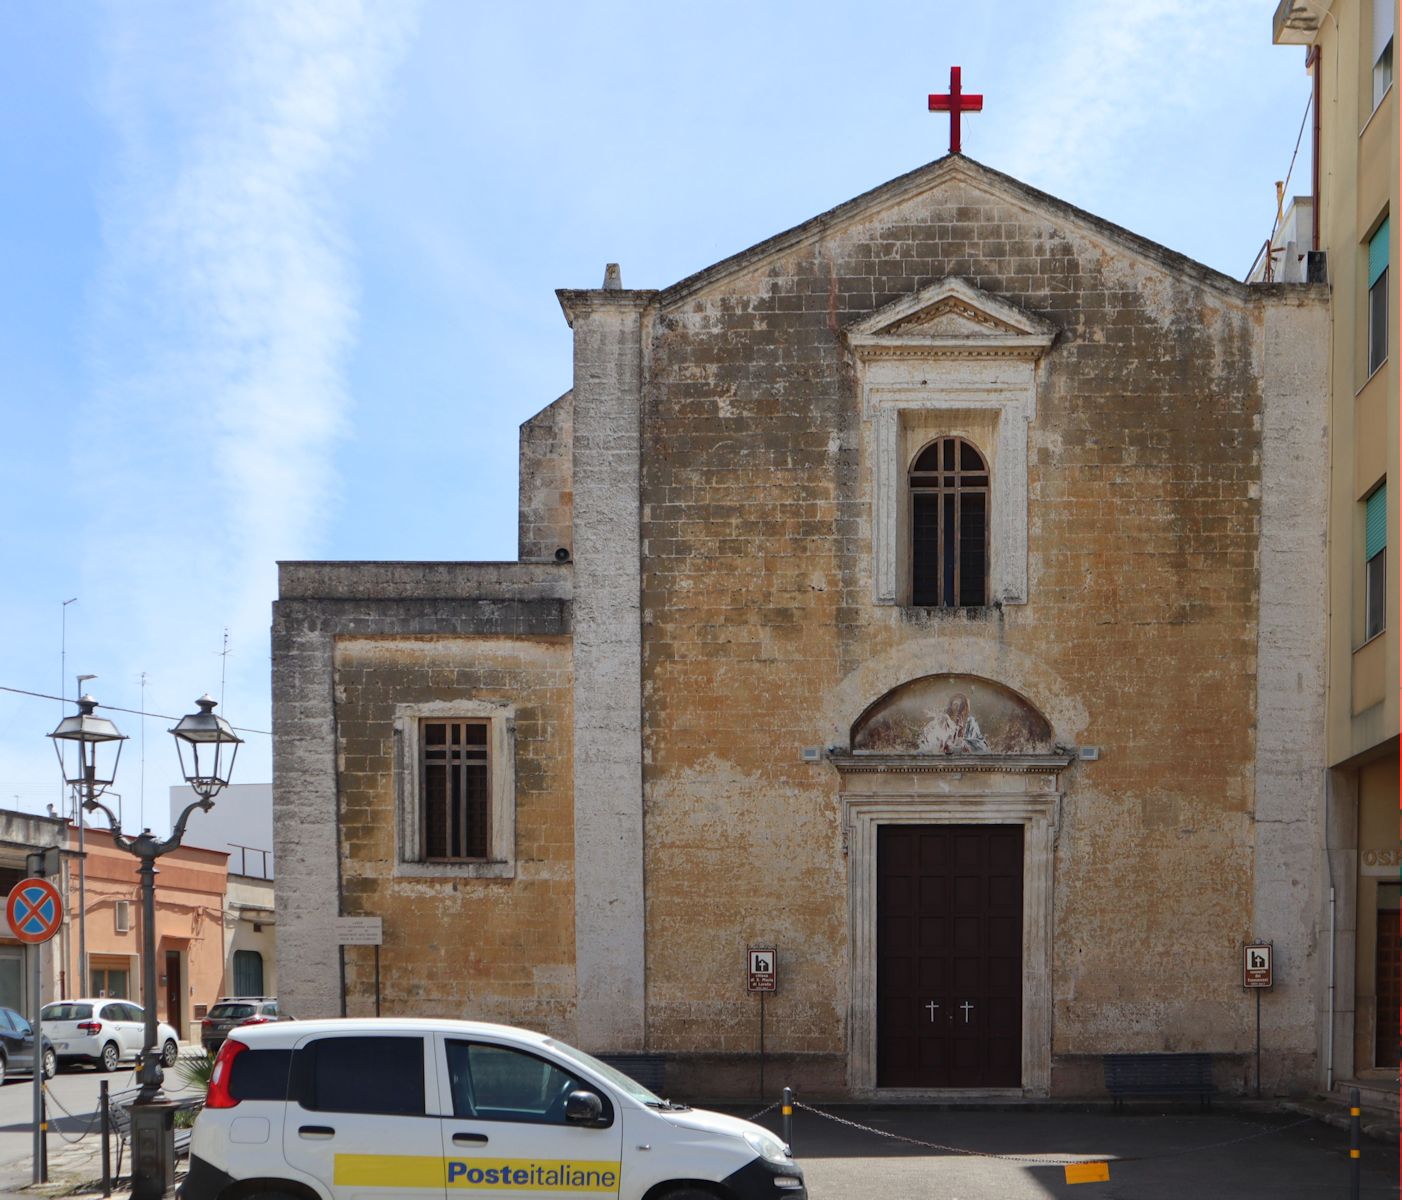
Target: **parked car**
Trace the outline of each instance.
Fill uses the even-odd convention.
[[[115,1071],[123,1060],[138,1061],[144,1044],[145,1014],[141,1007],[127,1000],[96,998],[80,998],[50,1003],[41,1010],[42,1031],[52,1043],[60,1066],[73,1062],[90,1064],[105,1072]],[[179,1054],[178,1036],[173,1026],[158,1021],[156,1041],[164,1066],[174,1066]]]
[[[454,1020],[341,1019],[234,1029],[217,1054],[204,1107],[194,1123],[183,1200],[241,1200],[248,1197],[335,1197],[446,1194],[607,1196],[622,1200],[805,1200],[804,1175],[780,1137],[749,1121],[668,1102],[613,1068],[554,1039],[518,1028]]]
[[[6,1082],[12,1073],[32,1073],[34,1065],[34,1035],[33,1028],[29,1021],[19,1013],[9,1008],[0,1007],[0,1084]],[[44,1034],[42,1042],[42,1072],[44,1078],[52,1078],[56,1072],[57,1062],[55,1052],[49,1038]]]
[[[202,1022],[201,1041],[207,1053],[215,1053],[233,1028],[295,1019],[279,1009],[276,997],[247,997],[227,996],[220,998],[210,1009]]]

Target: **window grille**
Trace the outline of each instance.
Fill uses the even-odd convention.
[[[987,604],[989,471],[982,453],[968,440],[952,436],[939,438],[921,450],[910,470],[912,550],[912,605],[945,607],[980,606]]]
[[[424,858],[430,861],[478,860],[487,858],[489,841],[490,771],[487,721],[424,720],[421,725],[421,790],[423,817]]]

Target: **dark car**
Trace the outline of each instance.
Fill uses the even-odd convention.
[[[9,1008],[0,1007],[0,1085],[7,1081],[11,1073],[32,1074],[34,1067],[34,1032],[31,1023],[19,1013]],[[42,1072],[45,1079],[54,1077],[57,1066],[57,1057],[48,1036],[42,1038]]]
[[[208,1012],[202,1021],[201,1042],[207,1052],[215,1053],[233,1028],[243,1025],[292,1020],[289,1015],[279,1010],[276,997],[222,997]]]

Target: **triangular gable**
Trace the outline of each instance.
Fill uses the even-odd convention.
[[[1174,273],[1241,301],[1251,293],[1248,285],[1122,227],[959,154],[951,154],[879,186],[805,222],[678,281],[656,295],[658,302],[665,308],[731,276],[754,270],[766,260],[817,240],[836,227],[869,219],[874,213],[903,202],[948,181],[964,181],[1011,202],[1033,209],[1082,230],[1085,234],[1112,242],[1127,251]]]
[[[981,357],[993,355],[1035,359],[1052,344],[1057,329],[1046,320],[979,289],[960,277],[947,277],[911,296],[893,302],[848,327],[847,340],[861,358],[893,353],[906,356],[916,352],[937,356],[975,354]]]

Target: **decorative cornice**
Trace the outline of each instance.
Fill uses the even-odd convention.
[[[981,754],[943,755],[829,751],[828,760],[842,774],[1006,773],[1017,774],[1056,774],[1070,765],[1076,758],[1070,753],[1011,755]]]
[[[943,317],[953,316],[1001,333],[1019,333],[1024,331],[1004,321],[1000,321],[987,312],[950,295],[930,306],[886,327],[883,332],[892,335],[899,334],[906,335],[918,333],[921,327],[932,323]]]
[[[1010,332],[1016,335],[1033,334],[1055,335],[1057,329],[1052,323],[976,286],[960,276],[946,276],[914,293],[895,300],[849,325],[847,329],[849,336],[874,335],[890,336],[915,322],[929,321],[952,312],[993,329]]]
[[[556,289],[556,295],[569,325],[572,329],[579,315],[605,309],[642,311],[655,302],[659,294],[656,289],[633,289],[606,288],[602,289]]]
[[[1051,336],[1021,335],[1002,337],[910,337],[892,338],[867,335],[850,337],[849,342],[862,360],[915,358],[924,359],[956,358],[961,359],[979,359],[1002,358],[1036,361],[1052,342]]]
[[[1019,359],[1035,362],[1053,343],[1058,331],[1051,323],[977,287],[965,279],[950,276],[891,303],[846,327],[847,341],[860,362],[878,359]],[[952,316],[975,328],[944,332],[930,328],[933,323]]]

